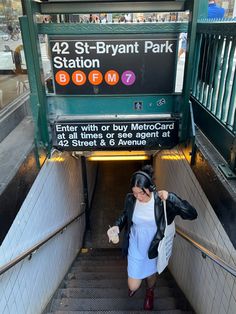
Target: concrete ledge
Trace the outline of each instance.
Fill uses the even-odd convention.
[[[0,113],[0,142],[23,120],[25,116],[29,115],[29,92],[26,92],[20,96],[14,101],[3,109]]]
[[[2,243],[23,202],[37,175],[39,170],[37,166],[34,149],[34,139],[33,124],[30,117],[25,117],[18,125],[0,144],[0,244]]]
[[[32,150],[34,146],[34,138],[33,123],[31,117],[25,117],[18,125],[0,144],[0,194],[1,194],[15,175],[21,165],[27,157]]]
[[[234,247],[236,248],[236,231],[235,227],[236,223],[236,180],[227,179],[219,169],[219,165],[227,163],[218,151],[211,143],[201,131],[200,129],[197,129],[196,134],[196,144],[197,148],[195,162],[192,169],[206,195],[213,209]]]

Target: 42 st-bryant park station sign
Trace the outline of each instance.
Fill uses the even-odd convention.
[[[104,36],[96,37],[88,36],[84,37],[80,36],[73,37],[69,36],[50,38],[51,60],[53,69],[54,83],[56,94],[66,95],[127,94],[145,94],[172,93],[174,90],[176,58],[178,38],[176,34],[170,34],[143,35],[124,35]]]
[[[132,121],[96,122],[74,121],[70,122],[60,121],[54,122],[54,133],[53,146],[61,150],[89,151],[92,150],[122,150],[153,149],[170,148],[174,146],[178,143],[178,120],[172,120],[148,121]]]

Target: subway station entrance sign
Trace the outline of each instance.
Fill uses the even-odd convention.
[[[51,62],[52,63],[54,84],[56,94],[67,95],[84,95],[147,94],[172,93],[174,90],[176,66],[176,61],[178,36],[174,33],[161,33],[163,34],[115,35],[102,35],[94,37],[90,35],[88,36],[54,36],[50,38]]]
[[[54,146],[61,150],[87,151],[94,150],[120,150],[159,149],[170,148],[174,146],[178,143],[178,131],[179,125],[177,120],[171,120],[132,121],[96,122],[98,121],[91,122],[80,121],[74,122],[58,121],[54,123]]]

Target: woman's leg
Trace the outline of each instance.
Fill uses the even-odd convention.
[[[147,286],[149,288],[154,288],[154,285],[155,287],[157,276],[156,278],[156,273],[146,278]]]
[[[128,278],[128,282],[129,292],[129,296],[133,296],[134,294],[139,288],[142,282],[142,279],[136,279],[129,277]]]
[[[156,281],[156,274],[154,274],[146,278],[147,285],[146,294],[144,302],[144,310],[151,310],[153,309],[154,299],[154,289]]]

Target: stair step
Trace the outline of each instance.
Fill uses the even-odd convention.
[[[74,262],[73,266],[76,267],[82,265],[86,265],[90,266],[97,265],[95,266],[116,265],[125,266],[127,265],[127,261],[123,259],[118,258],[116,259],[98,259],[94,258],[94,260],[92,259],[85,260],[85,259],[78,260],[78,259]]]
[[[69,288],[84,288],[82,287],[99,288],[101,287],[106,288],[110,288],[114,287],[117,288],[122,288],[127,287],[127,278],[113,278],[112,281],[109,279],[105,279],[97,280],[93,279],[89,280],[85,279],[75,280],[76,279],[68,280],[70,281],[66,280],[64,282],[64,287]],[[167,280],[163,278],[159,278],[156,284],[157,287],[162,286],[166,286],[170,287],[175,286],[175,282],[171,279]]]
[[[95,256],[112,256],[110,255],[116,256],[120,256],[120,258],[122,254],[122,250],[120,248],[114,249],[109,248],[105,249],[106,248],[102,249],[96,248],[98,249],[88,248],[84,248],[83,250],[82,248],[80,255],[79,253],[78,258],[90,257]]]
[[[68,273],[65,279],[69,279],[69,280],[73,279],[77,279],[79,280],[83,279],[92,280],[94,279],[99,280],[109,278],[112,280],[114,278],[126,278],[127,280],[127,273],[126,269],[124,269],[120,271],[115,271],[114,268],[112,272],[111,269],[109,272],[105,271],[101,272],[103,271],[97,272],[98,271],[93,272],[87,271],[72,271]],[[157,280],[162,279],[167,279],[165,280],[172,279],[172,278],[169,273],[164,273],[159,276]]]
[[[52,310],[68,310],[73,311],[80,310],[89,310],[94,311],[101,310],[112,310],[118,307],[120,311],[127,310],[125,311],[136,310],[142,310],[143,306],[143,299],[127,298],[99,298],[95,299],[91,298],[83,299],[65,298],[60,299],[55,299],[52,304]],[[184,307],[184,300],[178,300],[178,302],[175,298],[169,297],[160,298],[154,302],[154,310],[169,310],[178,309],[181,302]]]
[[[54,311],[46,314],[96,314],[94,313],[99,314],[150,314],[150,312],[150,311],[139,310],[133,311],[135,310],[129,311],[124,310],[120,311],[116,310],[111,310],[93,311],[65,311],[61,310],[63,311]],[[174,310],[166,310],[154,311],[156,310],[151,311],[152,314],[194,314],[193,312],[189,311],[184,311],[176,309]]]
[[[105,265],[98,265],[100,266],[94,265],[86,265],[88,264],[82,265],[78,264],[78,266],[72,266],[70,270],[70,272],[121,272],[126,271],[127,267],[126,264],[121,264],[109,265],[111,264]]]
[[[117,259],[121,259],[125,260],[126,258],[122,255],[122,251],[120,250],[115,251],[108,249],[109,250],[95,251],[91,250],[90,252],[86,253],[82,253],[77,256],[77,260],[83,260],[92,259],[90,260],[99,259]]]
[[[128,297],[128,288],[122,288],[124,289],[116,288],[108,288],[110,289],[104,288],[68,288],[66,289],[59,289],[57,294],[57,298],[118,298],[116,297],[123,298]],[[181,293],[173,287],[168,287],[162,286],[164,287],[159,287],[155,291],[155,297],[158,298],[162,298],[168,296],[181,296]],[[145,285],[143,285],[136,293],[134,297],[135,298],[142,298],[143,300],[145,293]]]
[[[126,278],[127,280],[127,274],[125,270],[124,270],[120,272],[98,272],[71,272],[67,275],[66,279],[79,279],[77,280],[84,279],[90,280],[93,279],[100,280],[106,278],[111,278],[109,279],[118,278]]]
[[[124,260],[125,262],[126,258],[123,258],[121,254],[114,255],[110,254],[112,255],[93,255],[95,256],[85,255],[83,256],[79,255],[76,259],[76,261],[88,260],[95,261],[101,261],[99,260],[103,261],[108,260],[108,261],[112,260],[116,261],[114,260]]]
[[[88,249],[79,255],[67,274],[50,305],[50,314],[147,314],[151,311],[142,311],[146,287],[145,282],[143,282],[140,288],[132,298],[128,298],[127,275],[127,260],[122,258],[120,249],[115,250],[107,249]],[[161,275],[157,276],[157,281],[155,293],[155,298],[153,314],[194,314],[190,307],[169,271],[165,270]]]

